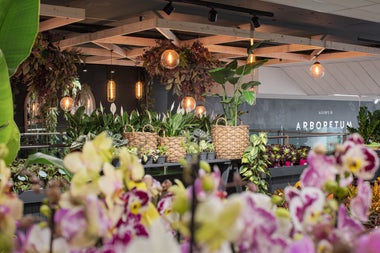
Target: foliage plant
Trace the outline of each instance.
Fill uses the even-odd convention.
[[[351,127],[347,126],[347,129],[350,134],[357,133],[361,135],[364,140],[366,144],[376,143],[380,142],[380,110],[376,110],[372,113],[369,111],[367,107],[363,106],[359,108],[359,112],[357,116],[358,126],[358,128]]]
[[[222,94],[213,94],[219,96],[223,109],[224,113],[224,117],[228,120],[228,124],[232,126],[237,126],[239,118],[239,116],[243,114],[243,112],[239,111],[239,106],[244,103],[248,103],[249,105],[253,105],[255,98],[255,92],[252,88],[259,85],[262,84],[258,81],[251,80],[251,81],[244,82],[244,77],[250,74],[254,69],[258,68],[264,64],[268,60],[261,60],[250,64],[246,64],[239,66],[237,60],[235,60],[222,67],[217,68],[210,70],[210,74],[214,81],[221,85],[222,89]],[[228,92],[227,85],[232,85],[233,89],[232,95],[229,95]],[[253,47],[259,46],[259,43],[253,45]],[[253,50],[252,46],[249,50]]]
[[[58,168],[52,164],[27,164],[31,162],[24,159],[17,159],[10,165],[12,180],[12,191],[17,193],[21,193],[28,190],[32,190],[34,188],[41,189],[46,187],[49,181],[56,180],[60,183],[62,190],[68,190],[70,183],[70,176],[68,172],[63,168]]]
[[[161,121],[158,125],[160,129],[159,131],[162,136],[171,137],[175,137],[182,136],[196,127],[198,125],[194,122],[195,114],[192,112],[185,112],[179,108],[177,111],[174,111],[174,103],[171,109],[160,115],[160,119]]]
[[[48,118],[45,123],[51,130],[56,128],[56,123],[51,119],[55,114],[50,114],[50,119],[47,116],[51,108],[59,108],[60,97],[69,96],[75,98],[77,92],[80,88],[80,84],[78,80],[77,66],[81,61],[81,54],[75,50],[62,50],[55,44],[51,42],[48,33],[39,33],[36,39],[31,52],[29,56],[20,66],[11,80],[18,84],[22,84],[27,86],[28,91],[31,91],[32,97],[40,106],[41,114],[42,119]]]
[[[15,72],[20,63],[28,56],[30,52],[38,31],[39,19],[39,1],[35,0],[27,1],[1,0],[0,17],[0,104],[0,143],[5,143],[9,149],[4,161],[9,164],[14,160],[17,155],[20,145],[20,137],[18,128],[14,120],[14,114],[12,92],[10,82],[10,78]],[[0,251],[4,250],[6,246],[0,247]]]
[[[183,95],[191,95],[197,99],[201,99],[205,92],[209,90],[214,84],[212,79],[208,71],[218,66],[218,62],[211,54],[201,43],[196,41],[191,45],[178,47],[174,45],[168,40],[157,41],[157,46],[151,48],[144,53],[140,58],[148,74],[153,78],[158,78],[165,86],[166,90],[171,90],[180,97]],[[174,49],[179,54],[180,58],[179,66],[174,69],[169,70],[162,67],[160,61],[162,53],[168,49]]]
[[[241,161],[241,166],[239,170],[241,176],[244,181],[252,183],[257,187],[259,192],[266,193],[268,192],[268,178],[270,178],[270,173],[268,167],[268,158],[266,154],[267,134],[265,133],[261,133],[258,135],[254,134],[250,136],[250,145],[246,149],[243,154]]]

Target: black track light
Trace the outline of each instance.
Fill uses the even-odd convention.
[[[254,30],[254,28],[257,28],[261,26],[259,19],[257,16],[253,16],[251,19],[251,22],[250,22],[252,30]]]
[[[165,5],[165,8],[164,6],[163,10],[167,15],[170,15],[174,10],[175,9],[172,4],[172,1],[169,1],[169,3]]]
[[[208,16],[208,20],[211,22],[216,22],[217,20],[217,15],[218,15],[217,11],[213,8],[211,8],[211,10],[209,12]]]

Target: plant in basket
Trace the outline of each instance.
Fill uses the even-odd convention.
[[[224,117],[228,119],[228,124],[233,126],[237,126],[238,122],[238,117],[243,113],[238,110],[240,105],[247,103],[253,105],[255,98],[255,92],[253,89],[253,87],[260,85],[260,82],[252,80],[245,82],[244,77],[248,75],[255,69],[263,65],[267,60],[261,60],[254,63],[238,66],[238,61],[234,60],[226,65],[226,66],[210,70],[210,75],[217,83],[221,85],[223,90],[222,94],[212,94],[219,96],[221,104],[222,104],[224,113]],[[227,85],[232,85],[233,90],[232,94],[228,94]],[[256,43],[248,49],[252,50],[260,45],[260,43]]]
[[[239,111],[239,106],[245,103],[253,105],[255,98],[255,92],[253,88],[261,83],[253,80],[246,81],[246,76],[250,74],[253,70],[263,65],[267,60],[262,60],[251,64],[247,64],[239,66],[237,60],[234,60],[223,67],[217,68],[210,71],[211,76],[222,88],[221,94],[212,94],[219,96],[224,112],[224,126],[218,126],[217,124],[222,122],[217,119],[216,122],[212,129],[213,142],[215,146],[217,157],[224,159],[241,159],[243,153],[245,149],[249,144],[249,125],[238,125],[239,117],[243,112]],[[258,43],[251,46],[248,50],[251,51],[261,44]],[[232,86],[232,94],[228,92],[228,86]]]
[[[171,109],[162,115],[161,120],[159,133],[161,136],[159,139],[159,145],[163,145],[167,147],[167,162],[176,162],[180,159],[185,157],[186,152],[185,148],[186,138],[186,133],[192,130],[197,125],[194,122],[194,113],[190,112],[186,113],[178,109],[176,113],[173,110],[174,104]]]

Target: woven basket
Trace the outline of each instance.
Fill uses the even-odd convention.
[[[167,162],[178,162],[180,159],[185,157],[186,153],[185,145],[186,137],[181,136],[177,137],[165,137],[165,136],[160,138],[160,145],[167,147]]]
[[[249,125],[229,126],[227,124],[227,120],[224,118],[219,118],[216,122],[216,124],[212,126],[211,133],[212,137],[212,141],[214,145],[217,158],[222,159],[241,159],[243,154],[245,150],[249,145]],[[218,125],[219,120],[224,120],[225,125]]]
[[[133,147],[137,147],[139,150],[144,151],[151,150],[155,150],[157,149],[158,141],[158,134],[155,132],[145,132],[146,127],[148,127],[152,130],[154,131],[154,127],[152,125],[148,124],[144,126],[141,132],[138,132],[134,131],[134,129],[132,125],[126,124],[124,128],[123,138],[128,139],[128,142],[127,146]],[[132,132],[128,132],[126,131],[128,127],[131,128]]]

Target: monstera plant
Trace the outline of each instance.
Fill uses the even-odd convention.
[[[0,3],[0,102],[0,143],[4,143],[7,145],[9,152],[5,160],[7,164],[14,160],[18,152],[20,145],[19,131],[14,119],[13,102],[10,81],[9,77],[14,74],[19,64],[29,55],[38,31],[39,19],[39,0],[33,0],[18,1],[10,0],[1,0]]]

